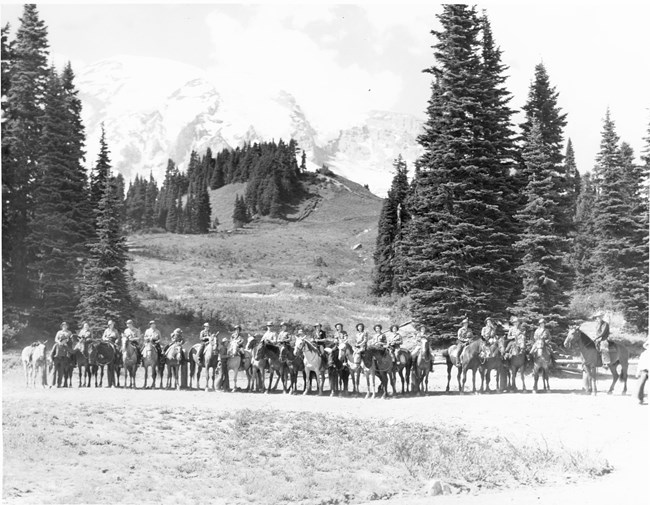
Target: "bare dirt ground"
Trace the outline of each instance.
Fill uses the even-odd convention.
[[[581,380],[551,378],[552,393],[466,394],[443,394],[447,374],[438,366],[430,377],[431,395],[420,397],[393,398],[388,400],[195,391],[100,389],[26,389],[18,367],[3,367],[3,502],[8,503],[195,503],[200,500],[215,503],[359,503],[381,499],[397,503],[456,503],[485,505],[511,503],[568,503],[574,504],[639,503],[646,496],[649,446],[649,408],[638,404],[631,395],[580,395]],[[397,461],[379,464],[373,452],[354,435],[351,442],[340,445],[341,455],[317,453],[331,441],[326,423],[318,433],[296,425],[272,443],[270,454],[261,441],[269,442],[288,420],[305,415],[312,429],[317,420],[335,414],[334,422],[385,436],[380,429],[420,426],[489,441],[501,437],[518,447],[547,447],[552,451],[571,453],[571,457],[605,460],[612,471],[599,477],[580,476],[545,480],[546,485],[537,486],[509,483],[487,490],[477,487],[455,494],[426,498],[421,480],[413,479]],[[212,433],[227,425],[242,436],[260,437],[259,449],[247,449],[238,456],[237,440],[219,440],[222,449],[207,452]],[[300,437],[310,436],[312,455],[301,453]],[[339,459],[344,467],[331,474],[321,467]],[[598,386],[605,392],[610,382],[603,377]],[[634,394],[637,381],[630,378],[628,390]],[[274,449],[281,464],[274,464]],[[275,484],[279,478],[288,489]]]

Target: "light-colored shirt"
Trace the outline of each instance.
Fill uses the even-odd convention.
[[[119,338],[119,334],[117,330],[115,328],[111,329],[112,328],[106,328],[102,336],[102,340],[105,341],[109,341],[114,342]]]
[[[125,330],[123,335],[130,340],[137,341],[139,342],[141,338],[141,333],[139,329],[134,327],[135,328],[131,328],[127,327]]]
[[[276,333],[270,330],[267,330],[262,337],[262,340],[267,342],[274,343],[276,342]]]
[[[159,342],[161,338],[161,334],[159,330],[156,328],[149,328],[145,331],[144,338],[145,342],[149,341],[154,342]]]
[[[55,338],[55,342],[58,343],[67,343],[72,336],[72,333],[68,330],[59,330],[56,335]]]

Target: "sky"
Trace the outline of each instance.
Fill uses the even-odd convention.
[[[368,111],[374,109],[408,113],[423,118],[429,96],[430,76],[421,71],[434,63],[431,46],[436,41],[429,31],[436,28],[440,4],[434,3],[276,4],[74,4],[58,5],[47,2],[39,4],[39,12],[48,27],[51,56],[57,66],[70,59],[77,73],[89,64],[118,55],[164,58],[198,67],[221,87],[242,86],[253,92],[271,87],[286,89],[294,95],[312,123],[325,132],[334,132],[353,124]],[[495,41],[502,49],[504,62],[509,66],[507,86],[513,95],[511,107],[518,112],[525,102],[536,63],[543,62],[559,95],[559,105],[567,115],[565,138],[572,138],[580,172],[592,169],[598,151],[603,118],[608,107],[621,138],[631,144],[638,156],[650,121],[650,30],[646,29],[650,13],[650,2],[631,3],[565,2],[490,2],[477,4],[478,9],[485,9],[492,25]],[[10,22],[15,29],[22,10],[22,4],[2,3],[2,23]]]

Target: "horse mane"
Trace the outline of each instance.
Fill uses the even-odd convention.
[[[594,341],[584,332],[579,328],[576,328],[575,330],[580,338],[582,343],[587,347],[596,349],[596,345]]]

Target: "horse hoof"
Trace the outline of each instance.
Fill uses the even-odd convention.
[[[614,392],[611,390],[610,390],[606,393],[609,395],[610,395]]]
[[[533,394],[537,394],[537,390],[534,389],[532,392]]]

